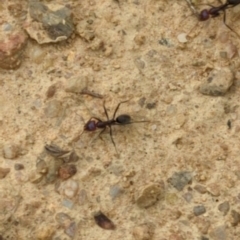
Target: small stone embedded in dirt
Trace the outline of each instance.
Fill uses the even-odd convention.
[[[57,190],[61,195],[65,195],[67,197],[71,199],[76,196],[77,193],[79,188],[79,185],[77,181],[70,179],[65,180],[67,181],[61,182],[61,183]]]
[[[14,168],[16,171],[24,169],[24,165],[19,163],[16,163],[14,166]]]
[[[109,195],[111,196],[112,200],[113,200],[121,195],[124,191],[124,190],[117,185],[114,185],[110,187]]]
[[[19,32],[17,33],[13,33],[8,36],[4,36],[4,40],[0,40],[0,68],[7,69],[15,69],[19,67],[20,67],[21,63],[24,58],[23,57],[24,50],[27,44],[27,36],[23,32]]]
[[[230,205],[228,201],[226,201],[224,202],[220,204],[219,203],[218,210],[223,213],[224,216],[227,214],[230,208]]]
[[[19,146],[15,144],[7,144],[3,146],[3,155],[5,159],[14,159],[18,157],[19,153]]]
[[[55,94],[57,89],[56,84],[54,84],[50,86],[49,87],[46,93],[46,97],[48,98],[52,98]]]
[[[220,188],[219,184],[215,183],[210,183],[212,184],[208,184],[207,189],[210,194],[215,197],[219,197],[221,193],[220,194],[221,186]]]
[[[150,184],[142,187],[140,191],[138,191],[135,195],[135,200],[137,205],[142,208],[146,208],[151,206],[155,204],[156,202],[162,198],[163,198],[164,192],[164,184],[163,182],[160,184]]]
[[[193,194],[191,192],[187,192],[183,194],[183,197],[189,204],[193,198]]]
[[[232,226],[237,226],[240,222],[240,213],[235,210],[232,210],[231,213],[231,220],[230,221]]]
[[[43,174],[47,173],[48,169],[48,167],[46,163],[43,159],[38,159],[36,165],[36,171],[39,173]]]
[[[206,187],[202,185],[198,185],[200,184],[194,186],[194,190],[195,190],[200,193],[203,194],[205,194],[207,191]]]
[[[89,77],[87,76],[78,76],[80,77],[75,77],[68,79],[67,84],[65,88],[65,91],[68,92],[76,93],[80,93],[86,88],[87,88],[88,83],[89,79]]]
[[[66,228],[64,232],[66,232],[64,233],[70,237],[70,238],[74,238],[75,234],[77,230],[77,224],[75,222],[71,222],[67,228]]]
[[[106,230],[114,230],[116,228],[114,223],[104,214],[100,211],[99,211],[95,213],[94,214],[94,218],[97,225],[102,228]]]
[[[88,201],[87,192],[85,189],[83,189],[79,191],[78,197],[78,201],[79,205],[83,205]]]
[[[156,106],[156,102],[152,102],[154,103],[147,103],[146,106],[147,109],[154,109]]]
[[[35,171],[29,174],[29,179],[31,183],[36,184],[40,183],[42,180],[43,179],[43,175],[39,173],[36,173]]]
[[[5,178],[10,171],[10,168],[4,168],[0,167],[0,179],[1,179]]]
[[[56,230],[54,226],[50,224],[46,224],[44,223],[42,224],[38,224],[38,228],[36,228],[36,232],[35,233],[32,237],[33,239],[42,240],[53,239],[53,235],[54,235]]]
[[[54,144],[46,144],[44,147],[47,153],[52,156],[56,158],[60,158],[65,157],[63,156],[67,154],[70,153],[70,151],[61,149],[61,148]]]
[[[181,33],[177,35],[177,38],[180,43],[187,43],[187,34],[185,33]]]
[[[60,101],[56,100],[53,100],[48,102],[46,108],[44,110],[45,116],[49,118],[53,118],[59,116],[61,114],[62,110],[62,103]]]
[[[217,96],[221,96],[225,94],[232,85],[233,83],[234,76],[232,72],[229,68],[222,68],[220,69],[215,69],[211,71],[208,77],[205,81],[205,82],[200,85],[200,92],[205,95]]]
[[[54,182],[56,179],[57,181],[58,175],[58,171],[59,167],[63,164],[63,160],[61,159],[52,159],[52,160],[48,162],[48,170],[46,175],[45,176],[45,184],[50,184]]]
[[[227,229],[226,225],[221,225],[219,226],[214,228],[209,232],[209,236],[212,237],[209,239],[216,240],[228,240],[228,233],[226,227]]]
[[[134,239],[139,240],[151,240],[153,237],[155,228],[153,224],[154,223],[147,222],[149,223],[144,223],[140,225],[134,227],[132,231],[132,232]]]
[[[25,24],[25,29],[31,38],[35,39],[39,44],[41,44],[53,42],[57,42],[65,40],[71,36],[75,29],[72,20],[72,14],[70,9],[64,6],[55,3],[51,3],[46,5],[38,1],[30,1],[29,5],[29,9],[26,23]]]
[[[64,180],[65,180],[71,177],[76,174],[77,170],[76,166],[72,164],[68,165],[65,164],[65,165],[60,166],[59,171],[58,169],[59,177]]]
[[[193,212],[195,216],[198,216],[204,214],[206,212],[206,208],[202,205],[198,205],[200,206],[196,206],[193,208]]]
[[[74,206],[74,202],[72,200],[68,199],[63,199],[62,204],[63,206],[69,209],[72,209]]]
[[[69,226],[72,220],[70,216],[68,214],[61,212],[59,214],[58,212],[55,216],[55,219],[59,225],[65,229]]]
[[[169,183],[179,191],[182,191],[186,185],[191,183],[192,181],[192,173],[187,171],[181,171],[183,172],[174,173],[168,180]]]

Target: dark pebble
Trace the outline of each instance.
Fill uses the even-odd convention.
[[[0,166],[0,179],[2,179],[6,177],[10,171],[10,168],[1,168]]]
[[[106,216],[100,211],[96,213],[95,212],[94,217],[95,221],[98,226],[104,229],[109,230],[114,230],[115,228],[115,226],[113,222]]]
[[[153,103],[147,103],[146,106],[147,109],[152,109],[156,107],[156,103],[155,102]]]
[[[197,216],[204,214],[206,212],[206,208],[202,205],[198,205],[200,206],[195,206],[193,209],[194,215]]]
[[[64,180],[65,180],[76,174],[77,170],[76,166],[72,164],[68,165],[62,165],[59,169],[58,174],[59,172],[59,177]]]
[[[19,163],[16,163],[14,166],[14,168],[16,171],[24,169],[24,165]]]
[[[230,208],[230,205],[228,201],[226,201],[224,202],[220,204],[219,203],[218,210],[221,212],[223,212],[224,216],[227,214]]]
[[[171,178],[168,179],[168,182],[179,191],[182,191],[187,184],[191,183],[192,179],[192,175],[191,172],[184,171],[182,172],[174,173]]]
[[[231,222],[232,226],[237,226],[240,221],[240,215],[237,211],[233,210],[231,211],[232,221]]]
[[[206,187],[201,185],[195,185],[194,188],[196,191],[202,194],[205,194],[207,191]]]

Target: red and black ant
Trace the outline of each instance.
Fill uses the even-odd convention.
[[[109,119],[109,116],[107,110],[105,106],[105,100],[103,103],[104,112],[107,118],[107,120],[105,121],[95,117],[91,117],[84,126],[83,132],[80,134],[81,136],[84,131],[92,132],[96,131],[98,129],[102,129],[102,131],[98,134],[100,135],[105,131],[107,127],[109,127],[111,140],[115,148],[116,152],[117,152],[116,144],[115,143],[113,137],[112,130],[112,126],[117,125],[121,126],[124,125],[135,123],[139,123],[148,122],[150,121],[131,121],[131,116],[126,114],[122,114],[116,117],[116,114],[121,104],[125,103],[130,100],[125,100],[127,101],[123,101],[118,104],[114,112],[112,119]]]
[[[200,12],[199,17],[198,15],[200,21],[205,21],[209,19],[210,17],[214,18],[219,16],[221,11],[223,12],[223,21],[226,27],[227,27],[232,31],[240,38],[239,34],[232,29],[226,22],[226,10],[230,8],[232,8],[240,4],[240,0],[227,0],[226,3],[219,5],[221,6],[216,7],[209,5],[212,7],[209,9],[204,9]]]

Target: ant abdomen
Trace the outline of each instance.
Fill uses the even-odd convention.
[[[116,122],[122,125],[127,124],[129,124],[131,121],[131,117],[130,116],[126,114],[121,114],[123,115],[120,115],[116,118]]]

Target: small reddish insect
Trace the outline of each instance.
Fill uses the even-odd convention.
[[[226,22],[226,10],[230,8],[232,8],[240,4],[240,0],[228,0],[223,4],[221,5],[216,7],[212,6],[211,7],[210,9],[204,9],[200,12],[199,16],[199,20],[201,21],[205,21],[209,19],[210,17],[214,18],[220,16],[220,12],[223,12],[223,21],[226,27],[227,27],[232,31],[240,38],[239,34],[234,31]]]
[[[114,230],[116,228],[113,222],[106,216],[100,211],[96,213],[95,212],[94,217],[95,221],[98,226],[104,229],[109,230]]]
[[[112,119],[109,119],[109,116],[107,110],[105,106],[105,102],[103,102],[103,106],[105,115],[106,115],[107,119],[106,121],[101,120],[100,118],[92,117],[90,118],[84,126],[83,132],[81,134],[85,131],[92,132],[96,131],[98,129],[102,129],[102,130],[99,135],[100,135],[105,131],[107,127],[109,127],[111,140],[117,152],[116,144],[115,143],[113,137],[112,130],[112,126],[114,125],[118,125],[120,126],[135,123],[149,122],[147,121],[131,121],[131,116],[126,114],[122,114],[116,117],[116,114],[121,104],[125,103],[130,100],[125,100],[127,101],[123,101],[118,104],[114,112]]]

